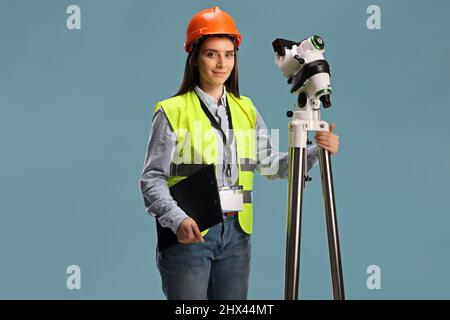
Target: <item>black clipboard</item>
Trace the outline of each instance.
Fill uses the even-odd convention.
[[[217,181],[215,174],[215,168],[214,164],[209,164],[200,169],[181,181],[169,188],[171,195],[181,209],[189,216],[195,220],[201,232],[223,221],[223,215],[221,207]],[[162,227],[156,218],[158,245],[158,249],[160,252],[170,247],[178,242],[177,238],[170,228]]]

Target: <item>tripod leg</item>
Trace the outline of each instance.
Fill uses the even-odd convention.
[[[287,226],[286,249],[285,282],[285,300],[298,300],[299,280],[300,258],[301,223],[302,203],[306,162],[306,148],[289,147],[289,165],[288,188]]]
[[[333,290],[333,295],[335,300],[344,300],[344,287],[342,271],[340,251],[336,211],[332,172],[331,159],[328,151],[321,148],[319,148],[319,156],[323,195],[326,219],[328,239],[329,252],[331,271]]]

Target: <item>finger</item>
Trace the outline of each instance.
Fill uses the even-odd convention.
[[[320,142],[317,144],[321,147],[331,148],[336,149],[338,148],[338,144],[334,143],[326,142]]]
[[[199,229],[197,224],[193,224],[195,225],[192,225],[192,229],[196,240],[200,242],[204,242],[204,241],[203,237],[202,237]]]
[[[195,236],[192,230],[192,228],[189,224],[186,229],[185,238],[186,241],[189,242],[193,242],[195,240]]]
[[[319,141],[315,144],[319,145],[323,145],[331,147],[337,147],[335,148],[339,147],[339,143],[337,143],[330,141]]]
[[[316,135],[316,138],[326,139],[330,139],[339,140],[339,136],[336,135],[332,133],[326,133],[324,134]]]
[[[318,146],[325,149],[326,148],[330,147],[329,146],[328,144],[324,142],[320,142],[319,144],[318,142]]]
[[[189,241],[189,237],[187,233],[185,232],[183,232],[183,234],[181,236],[178,240],[180,242],[184,244],[191,242]]]
[[[337,139],[339,139],[339,136],[331,132],[321,131],[319,132],[315,135],[316,139],[318,137],[333,137]]]
[[[339,145],[339,141],[334,139],[324,139],[318,138],[320,139],[316,139],[316,141],[318,144],[321,143],[333,145],[337,146]]]
[[[326,146],[321,146],[320,148],[327,151],[331,154],[333,154],[337,153],[337,150],[334,148]]]
[[[318,136],[314,139],[319,140],[332,141],[336,141],[336,143],[339,139],[335,136],[331,136],[332,135],[328,136]]]
[[[337,152],[338,151],[338,147],[334,145],[332,145],[318,144],[319,147],[328,151],[333,154]]]
[[[333,123],[331,123],[329,127],[329,132],[333,132],[335,128],[335,124]]]

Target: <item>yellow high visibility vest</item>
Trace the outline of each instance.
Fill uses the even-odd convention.
[[[186,93],[158,102],[155,107],[154,112],[162,107],[176,136],[176,146],[171,165],[169,178],[167,182],[169,187],[175,184],[201,168],[205,165],[214,163],[217,171],[218,157],[218,146],[215,130],[212,126],[209,119],[202,109],[198,95],[193,90]],[[243,210],[239,212],[238,217],[241,228],[248,234],[252,234],[252,213],[253,209],[252,200],[253,174],[256,163],[256,145],[255,140],[256,110],[251,100],[247,97],[242,96],[238,98],[232,93],[227,91],[227,99],[231,114],[233,130],[236,142],[238,165],[238,178],[237,185],[243,185],[244,197]],[[203,230],[202,236],[206,234],[209,230]]]

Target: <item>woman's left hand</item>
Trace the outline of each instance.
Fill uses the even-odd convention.
[[[322,131],[318,131],[315,136],[315,138],[317,145],[323,149],[328,150],[330,154],[334,155],[338,152],[339,148],[339,136],[333,133],[335,126],[334,124],[330,124],[329,128],[329,132]]]

